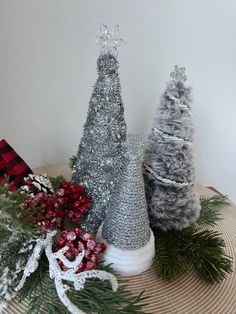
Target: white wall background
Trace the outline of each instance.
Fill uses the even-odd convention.
[[[87,0],[0,0],[0,138],[5,138],[28,163],[33,167],[64,161],[77,151],[77,147],[81,137],[92,87],[96,79],[96,60],[99,50],[92,40],[98,34],[100,21],[109,25],[120,24],[121,35],[128,43],[119,49],[120,72],[126,120],[130,131],[147,133],[152,116],[169,75],[174,64],[185,65],[188,71],[189,82],[194,88],[194,97],[193,114],[196,126],[195,140],[198,181],[204,184],[212,185],[236,201],[236,43],[236,0],[101,0],[97,1]]]

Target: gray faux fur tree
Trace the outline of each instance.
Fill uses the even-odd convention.
[[[191,89],[184,84],[186,79],[184,67],[175,66],[174,72],[171,73],[172,80],[168,84],[162,96],[158,114],[154,121],[154,126],[148,138],[145,151],[144,162],[144,175],[146,192],[150,221],[152,226],[166,231],[172,229],[182,229],[195,222],[199,215],[200,211],[200,205],[199,198],[195,190],[195,175],[192,140],[193,136],[193,125],[190,108],[191,102]]]

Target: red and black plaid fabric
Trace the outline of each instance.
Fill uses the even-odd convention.
[[[25,163],[25,162],[15,151],[4,139],[0,141],[0,177],[4,177],[4,175],[5,175],[9,176],[11,181],[14,181],[12,185],[11,184],[11,189],[17,188],[23,184],[23,178],[28,176],[31,173],[33,173],[29,166]]]

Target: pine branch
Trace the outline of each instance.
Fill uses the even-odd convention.
[[[60,176],[54,177],[49,177],[49,179],[52,185],[54,190],[58,189],[62,183],[63,183],[67,180],[61,175]]]
[[[77,156],[73,155],[73,156],[69,158],[69,166],[72,170],[73,169],[77,161]]]
[[[29,240],[25,235],[13,233],[9,235],[5,234],[4,238],[0,242],[0,304],[5,301],[9,301],[11,299],[16,295],[15,288],[19,282],[25,268],[25,266],[32,252],[34,246],[34,242],[29,242]]]
[[[143,297],[143,292],[136,296],[132,296],[128,290],[126,285],[122,285],[120,281],[120,286],[118,292],[113,292],[108,282],[101,282],[97,280],[90,280],[85,284],[85,289],[78,293],[74,293],[71,299],[83,310],[87,313],[93,313],[94,311],[100,314],[108,313],[113,314],[119,313],[120,314],[139,313],[143,313],[141,304],[139,303],[147,299]]]
[[[48,272],[48,264],[47,259],[44,254],[39,262],[39,265],[37,269],[27,280],[23,288],[19,292],[17,297],[20,302],[24,300],[28,301],[27,305],[26,314],[31,314],[45,312],[52,314],[57,313],[66,313],[65,309],[58,299],[55,287],[53,281],[49,279]]]
[[[31,237],[38,233],[34,226],[29,222],[27,210],[23,208],[23,204],[27,197],[27,195],[22,193],[20,189],[10,192],[8,189],[10,185],[6,178],[5,183],[0,184],[0,231],[3,232],[16,233]]]
[[[164,279],[169,280],[175,277],[178,277],[185,274],[189,268],[189,261],[183,253],[182,246],[182,242],[181,238],[176,236],[178,232],[174,231],[170,231],[166,232],[158,230],[160,231],[155,231],[155,245],[156,253],[154,261],[154,265],[159,276],[160,276]]]
[[[213,226],[217,223],[216,222],[222,219],[218,210],[219,208],[230,205],[227,196],[217,195],[215,195],[211,197],[206,196],[202,196],[200,197],[201,207],[200,217],[198,218],[197,223],[203,225],[209,225]]]
[[[187,258],[191,261],[200,277],[207,282],[212,284],[220,282],[226,278],[228,274],[232,272],[232,258],[225,254],[224,250],[225,244],[223,239],[220,234],[216,231],[206,230],[202,230],[195,228],[190,228],[185,230],[184,235],[186,246],[185,244],[184,250]]]
[[[158,274],[164,279],[169,280],[177,276],[185,274],[188,270],[191,264],[192,264],[200,277],[207,282],[212,284],[216,282],[221,282],[228,274],[232,272],[232,259],[224,253],[225,244],[219,233],[215,231],[205,230],[202,231],[193,226],[180,231],[174,230],[166,232],[162,231],[154,230],[156,241],[156,251],[155,264]]]
[[[99,281],[95,279],[87,281],[84,289],[79,292],[73,291],[68,293],[68,295],[71,299],[79,308],[87,313],[97,312],[99,314],[139,314],[143,313],[142,308],[144,302],[147,298],[143,296],[143,292],[137,296],[133,296],[127,289],[127,287],[124,282],[120,281],[119,285],[119,289],[117,292],[113,292],[108,282]],[[58,298],[54,283],[49,277],[48,270],[48,264],[45,256],[43,256],[39,264],[37,271],[31,275],[20,292],[20,300],[26,299],[30,300],[27,311],[27,314],[41,313],[44,309],[48,313],[52,314],[57,313],[69,314],[67,310]],[[107,271],[111,271],[111,268],[100,265],[101,268]]]

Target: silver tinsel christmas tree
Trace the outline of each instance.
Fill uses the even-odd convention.
[[[150,239],[150,231],[145,194],[144,184],[142,172],[142,143],[140,137],[133,135],[129,135],[127,140],[128,150],[128,161],[119,178],[119,185],[116,189],[109,204],[109,208],[103,225],[102,236],[107,242],[117,248],[124,250],[135,250],[145,246]]]
[[[89,231],[96,231],[104,218],[111,194],[115,187],[118,176],[124,163],[126,148],[125,139],[126,141],[126,125],[124,117],[124,108],[121,96],[121,89],[118,69],[119,67],[117,56],[117,47],[123,42],[118,37],[118,26],[115,26],[114,31],[109,31],[105,25],[101,25],[101,34],[98,41],[101,46],[102,50],[97,62],[98,77],[91,96],[86,123],[85,122],[83,136],[79,146],[77,157],[77,162],[74,168],[72,178],[72,182],[76,184],[85,186],[92,197],[93,201],[93,205],[88,214],[85,225]]]
[[[185,86],[186,77],[184,67],[175,66],[174,70],[171,74],[172,79],[168,84],[161,98],[160,108],[154,122],[154,126],[149,136],[147,141],[144,159],[144,175],[147,199],[151,225],[163,230],[178,229],[184,228],[195,222],[199,215],[200,211],[200,207],[199,198],[195,191],[195,170],[194,166],[192,141],[193,135],[193,125],[190,108],[191,102],[191,89]]]

